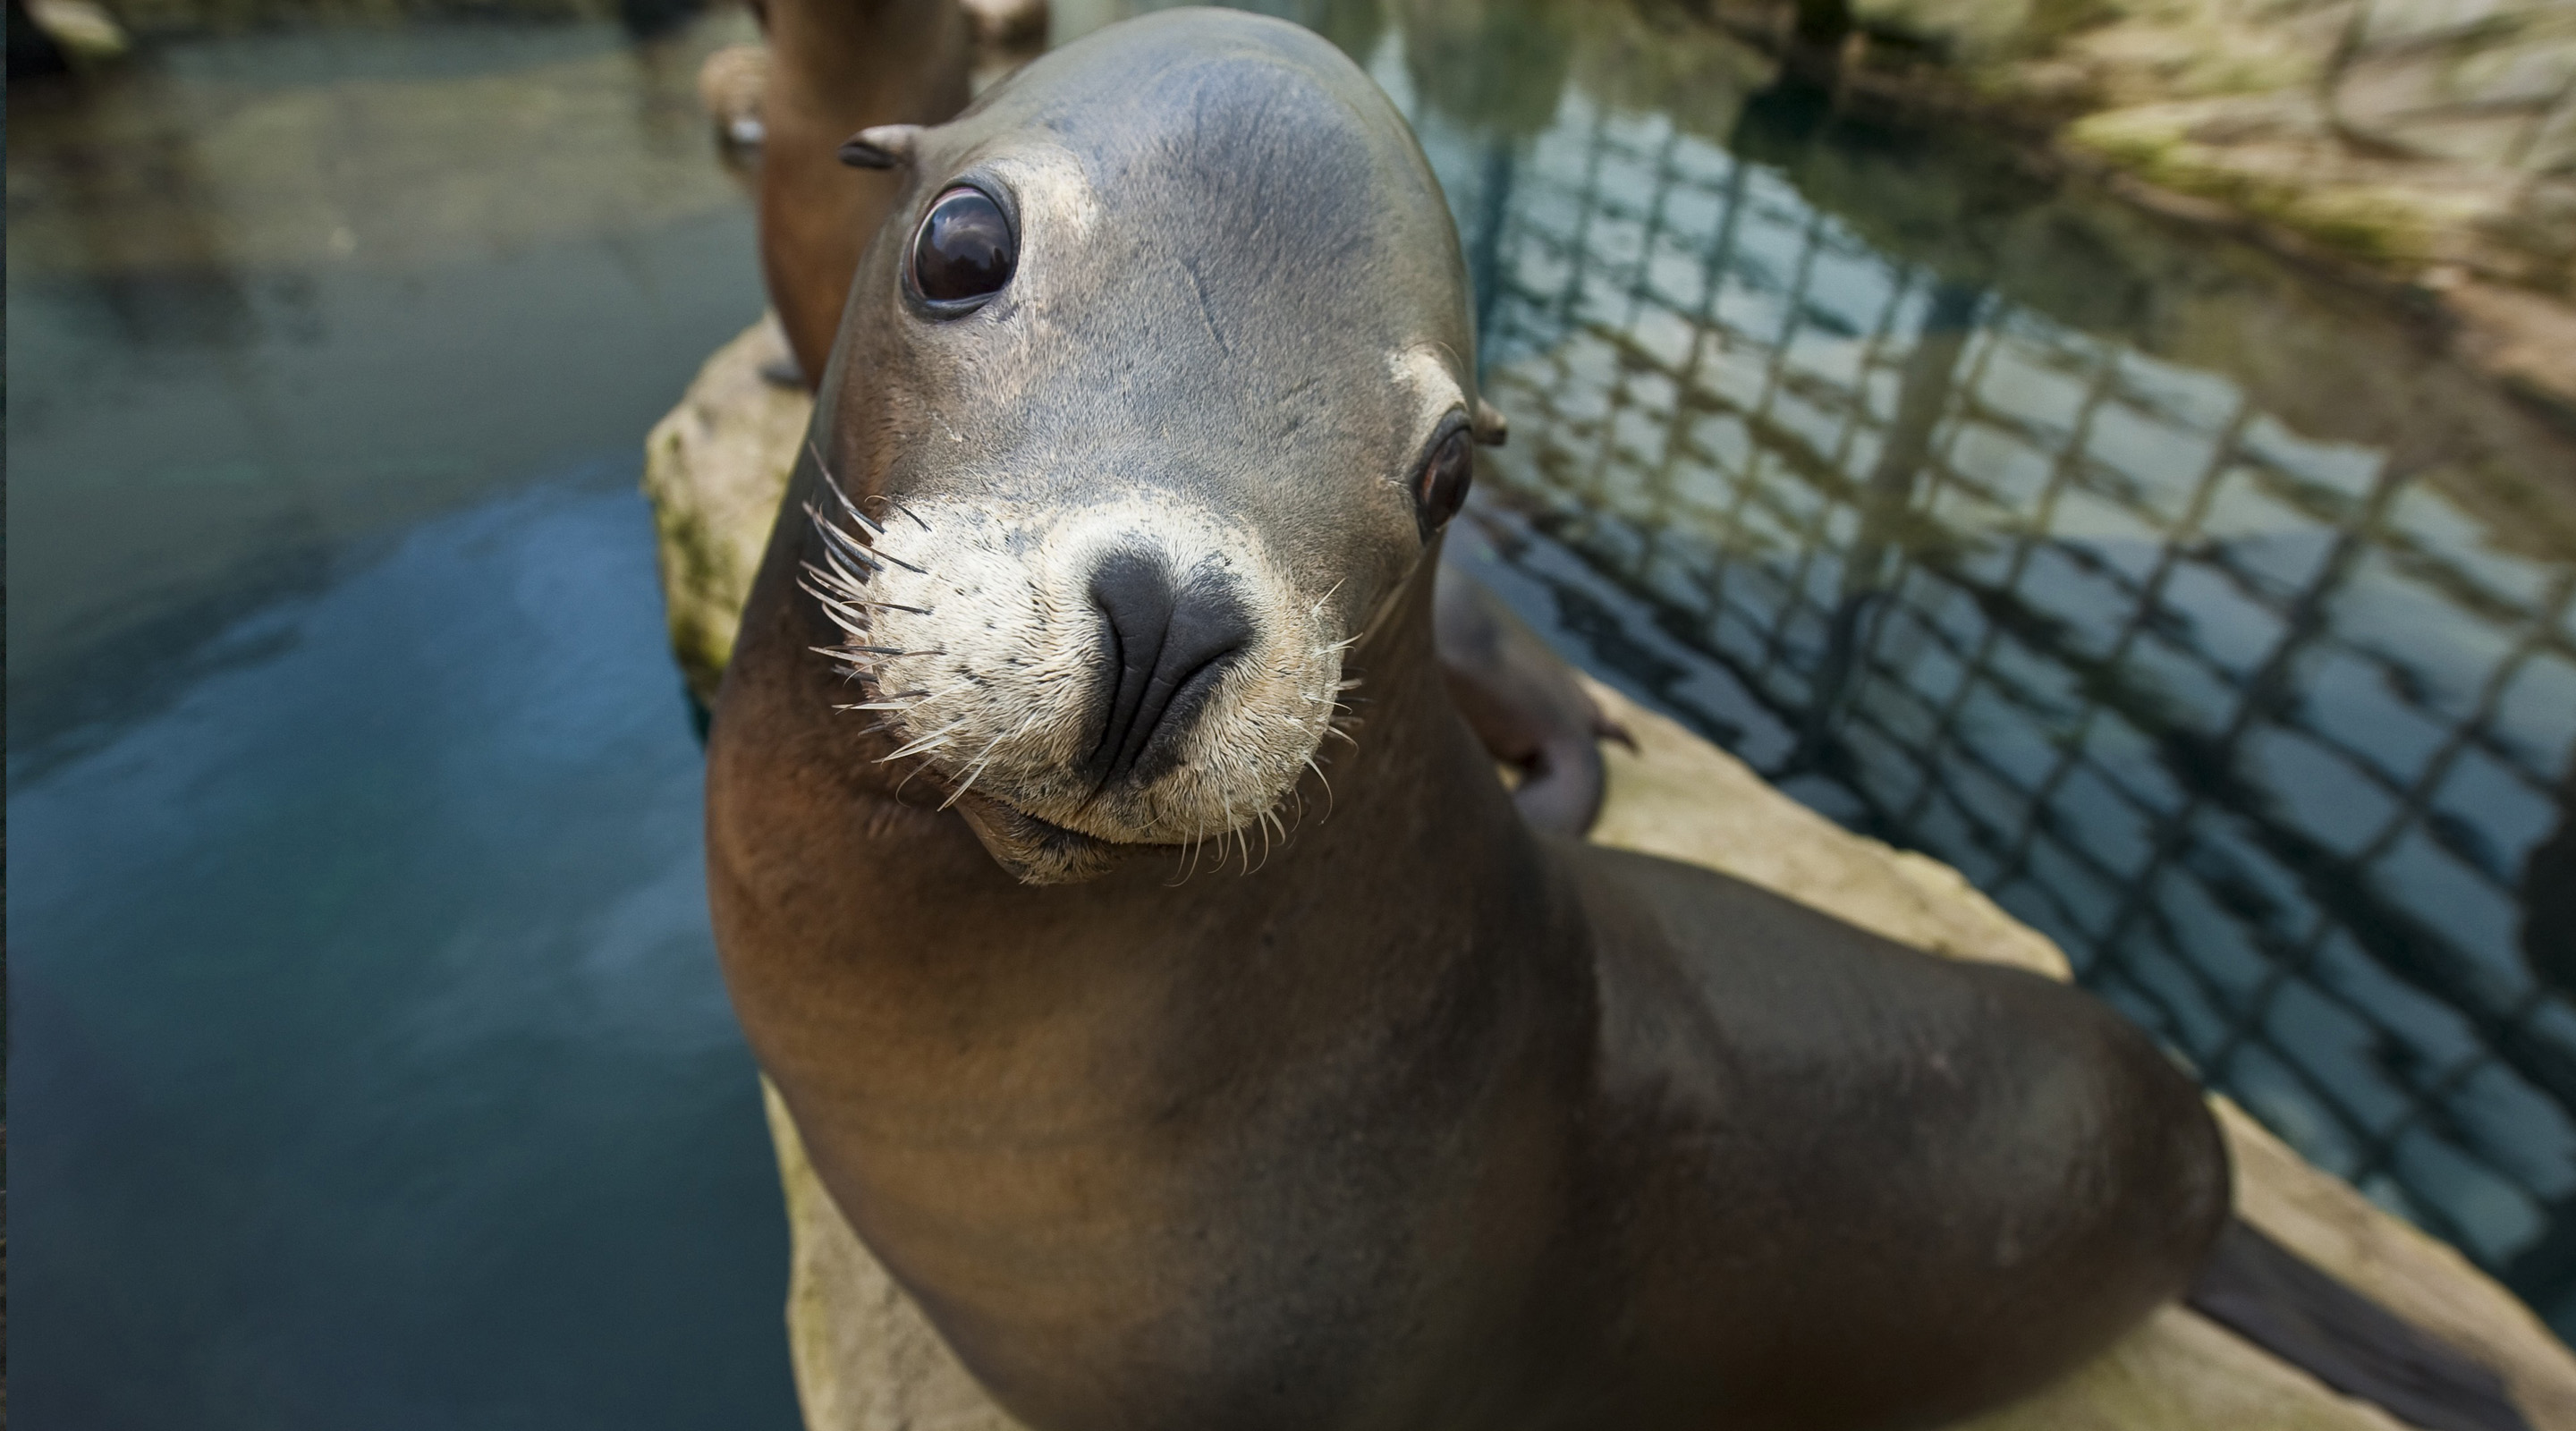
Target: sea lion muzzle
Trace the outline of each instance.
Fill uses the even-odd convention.
[[[1099,874],[1121,846],[1198,846],[1258,823],[1284,836],[1289,817],[1278,813],[1331,728],[1341,689],[1340,655],[1348,642],[1328,604],[1302,597],[1255,531],[1210,516],[1163,490],[1099,499],[1080,492],[1054,502],[991,502],[969,495],[907,495],[893,521],[874,521],[818,467],[814,478],[827,494],[804,510],[811,532],[803,579],[836,640],[817,646],[861,692],[843,708],[874,715],[895,746],[874,759],[904,767],[969,817],[997,860],[1025,883],[1058,883]],[[1078,862],[1032,853],[1030,839],[1086,852]]]

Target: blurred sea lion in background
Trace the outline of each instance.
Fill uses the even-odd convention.
[[[975,40],[970,16],[957,0],[750,0],[771,54],[757,108],[761,132],[757,202],[762,272],[794,356],[809,386],[829,355],[856,255],[882,223],[899,187],[891,176],[849,168],[838,155],[849,136],[874,124],[937,124],[955,115],[969,99]]]

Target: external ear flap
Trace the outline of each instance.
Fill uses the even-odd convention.
[[[861,131],[845,142],[837,152],[841,162],[852,167],[876,169],[890,169],[911,163],[921,125],[896,124],[872,127]]]
[[[1471,422],[1471,430],[1475,440],[1480,446],[1503,446],[1508,437],[1508,420],[1501,412],[1479,398],[1474,404]]]

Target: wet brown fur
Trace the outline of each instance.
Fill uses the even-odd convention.
[[[890,235],[868,254],[815,419],[815,441],[860,507],[972,490],[1023,505],[1096,484],[1148,483],[1273,533],[1283,566],[1344,612],[1356,739],[1326,742],[1294,800],[1308,813],[1256,869],[1182,878],[1181,851],[1084,846],[1086,880],[1031,886],[997,864],[994,844],[1057,838],[978,795],[945,812],[947,772],[897,760],[817,647],[836,629],[796,581],[819,541],[797,504],[820,497],[821,464],[803,463],[748,610],[711,730],[707,831],[718,944],[743,1023],[842,1212],[998,1401],[1039,1431],[1550,1431],[1931,1426],[2033,1387],[2098,1350],[2190,1280],[2227,1210],[2224,1153],[2195,1088],[2137,1032],[2084,994],[2012,970],[1933,959],[1710,871],[1533,834],[1446,691],[1432,636],[1437,545],[1413,533],[1402,486],[1423,436],[1410,408],[1371,384],[1389,344],[1432,342],[1473,383],[1456,241],[1418,151],[1364,75],[1304,31],[1241,15],[1183,11],[1124,25],[1053,56],[917,146]],[[953,176],[1040,135],[1078,154],[1105,202],[1094,241],[1077,253],[1024,238],[1023,274],[989,313],[934,328],[901,307],[893,268],[912,215]],[[1247,116],[1294,144],[1244,146]]]

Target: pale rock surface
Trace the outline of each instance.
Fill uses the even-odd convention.
[[[734,640],[739,613],[755,577],[813,406],[803,389],[781,386],[763,377],[762,368],[788,358],[783,333],[772,314],[712,355],[674,409],[647,436],[643,488],[654,508],[667,623],[676,656],[692,693],[710,706]]]
[[[972,23],[978,44],[996,48],[1023,48],[1044,43],[1049,21],[1048,0],[959,0]]]
[[[36,26],[78,64],[100,64],[124,58],[132,48],[132,40],[109,11],[90,0],[27,0],[26,11]]]
[[[697,78],[699,102],[725,143],[734,145],[758,145],[766,135],[762,108],[769,77],[770,55],[764,44],[738,43],[712,51],[701,63]]]
[[[1946,865],[1845,831],[1774,790],[1730,755],[1597,683],[1593,693],[1636,738],[1635,751],[1605,745],[1611,783],[1597,841],[1705,865],[1772,888],[1880,933],[1953,957],[1990,959],[2064,979],[2068,964],[2052,942],[2011,918]],[[655,503],[674,646],[694,688],[711,697],[811,407],[803,393],[767,384],[758,369],[784,348],[767,321],[720,350],[649,440],[646,489]],[[915,1306],[851,1232],[818,1182],[775,1090],[765,1090],[793,1239],[787,1317],[798,1388],[810,1431],[1022,1431],[959,1367]],[[2212,1097],[2236,1163],[2238,1211],[2279,1241],[2503,1372],[2537,1431],[2576,1431],[2576,1362],[2525,1307],[2448,1248],[2392,1217],[2304,1161],[2223,1098]],[[2168,1306],[2092,1363],[2024,1401],[1963,1424],[1958,1431],[2391,1431],[2397,1422],[2338,1395],[2189,1310]]]
[[[1976,93],[2069,118],[2058,137],[2071,152],[2104,160],[2168,190],[2214,201],[2350,256],[2407,274],[2442,265],[2565,300],[2576,296],[2576,7],[2565,0],[2091,0],[2080,6],[2017,0],[1851,0],[1853,18],[1868,30],[1929,44]],[[2576,402],[2563,368],[2551,366],[2547,387]]]

